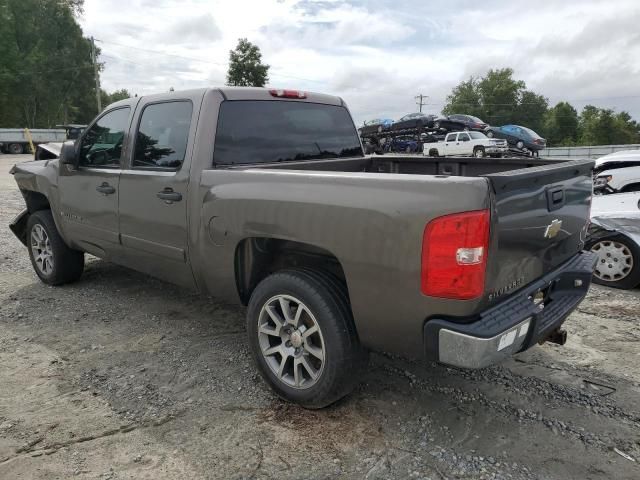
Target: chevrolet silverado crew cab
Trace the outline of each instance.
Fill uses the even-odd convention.
[[[10,228],[27,247],[35,272],[46,284],[59,285],[80,279],[87,253],[206,294],[247,305],[246,326],[248,341],[259,371],[279,396],[310,408],[324,407],[348,393],[358,381],[370,350],[380,350],[472,369],[487,366],[543,341],[564,342],[562,323],[588,292],[595,255],[583,251],[592,193],[591,161],[576,160],[433,158],[401,156],[365,156],[348,108],[339,97],[297,91],[250,88],[211,88],[133,98],[112,104],[96,118],[77,141],[64,143],[58,159],[20,163],[11,170],[27,204]]]
[[[448,133],[443,140],[436,143],[424,143],[423,150],[424,155],[435,156],[473,156],[478,158],[482,158],[486,156],[500,157],[508,152],[508,145],[506,140],[498,139],[491,139],[482,133],[474,131],[465,131]]]

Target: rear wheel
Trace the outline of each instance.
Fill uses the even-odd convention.
[[[23,153],[24,152],[24,148],[22,144],[14,143],[13,144],[9,144],[8,148],[8,152],[11,154],[18,155]]]
[[[274,273],[260,283],[251,296],[247,314],[247,332],[254,359],[263,378],[280,397],[308,408],[322,408],[338,400],[352,391],[360,377],[360,372],[366,364],[367,353],[359,344],[344,285],[328,274],[309,270],[297,269]]]
[[[598,259],[594,272],[594,282],[600,284],[616,288],[627,289],[633,288],[640,284],[640,247],[626,236],[618,234],[597,241],[589,246],[590,250],[598,255]]]
[[[429,156],[434,157],[438,157],[439,155],[439,153],[437,149],[433,148],[429,150]]]
[[[492,138],[494,135],[494,133],[490,130],[489,129],[486,133],[486,135],[488,138]]]
[[[473,152],[474,157],[478,158],[482,158],[485,157],[485,151],[483,147],[476,147]]]
[[[517,141],[516,146],[518,149],[522,149],[524,146],[524,142],[520,140],[521,141]]]
[[[84,253],[68,247],[58,232],[50,210],[43,210],[32,213],[27,223],[27,238],[31,263],[36,273],[43,282],[52,285],[59,285],[72,282],[80,278],[84,267]]]
[[[412,153],[412,148],[411,146],[407,146],[405,149],[405,151],[407,154]]]
[[[433,123],[435,129],[440,129],[440,123],[439,121],[435,121],[434,124]]]

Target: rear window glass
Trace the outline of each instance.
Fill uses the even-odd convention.
[[[216,165],[249,164],[363,156],[358,134],[346,108],[340,106],[288,101],[226,101],[221,104],[215,143],[214,161]]]

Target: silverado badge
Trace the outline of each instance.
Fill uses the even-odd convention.
[[[554,219],[550,224],[546,226],[546,231],[545,229],[544,237],[550,239],[555,237],[561,230],[562,225],[563,221],[556,219]]]

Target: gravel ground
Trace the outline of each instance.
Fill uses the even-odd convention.
[[[580,309],[568,319],[569,343],[563,347],[545,343],[499,366],[478,371],[464,371],[375,354],[358,390],[334,406],[321,411],[308,411],[279,401],[259,378],[250,360],[244,338],[242,307],[224,304],[96,259],[89,260],[83,280],[73,285],[51,288],[40,283],[31,269],[26,251],[5,226],[24,205],[11,176],[6,173],[12,164],[29,158],[0,155],[0,478],[57,479],[201,479],[328,479],[640,479],[640,293],[594,287]]]

